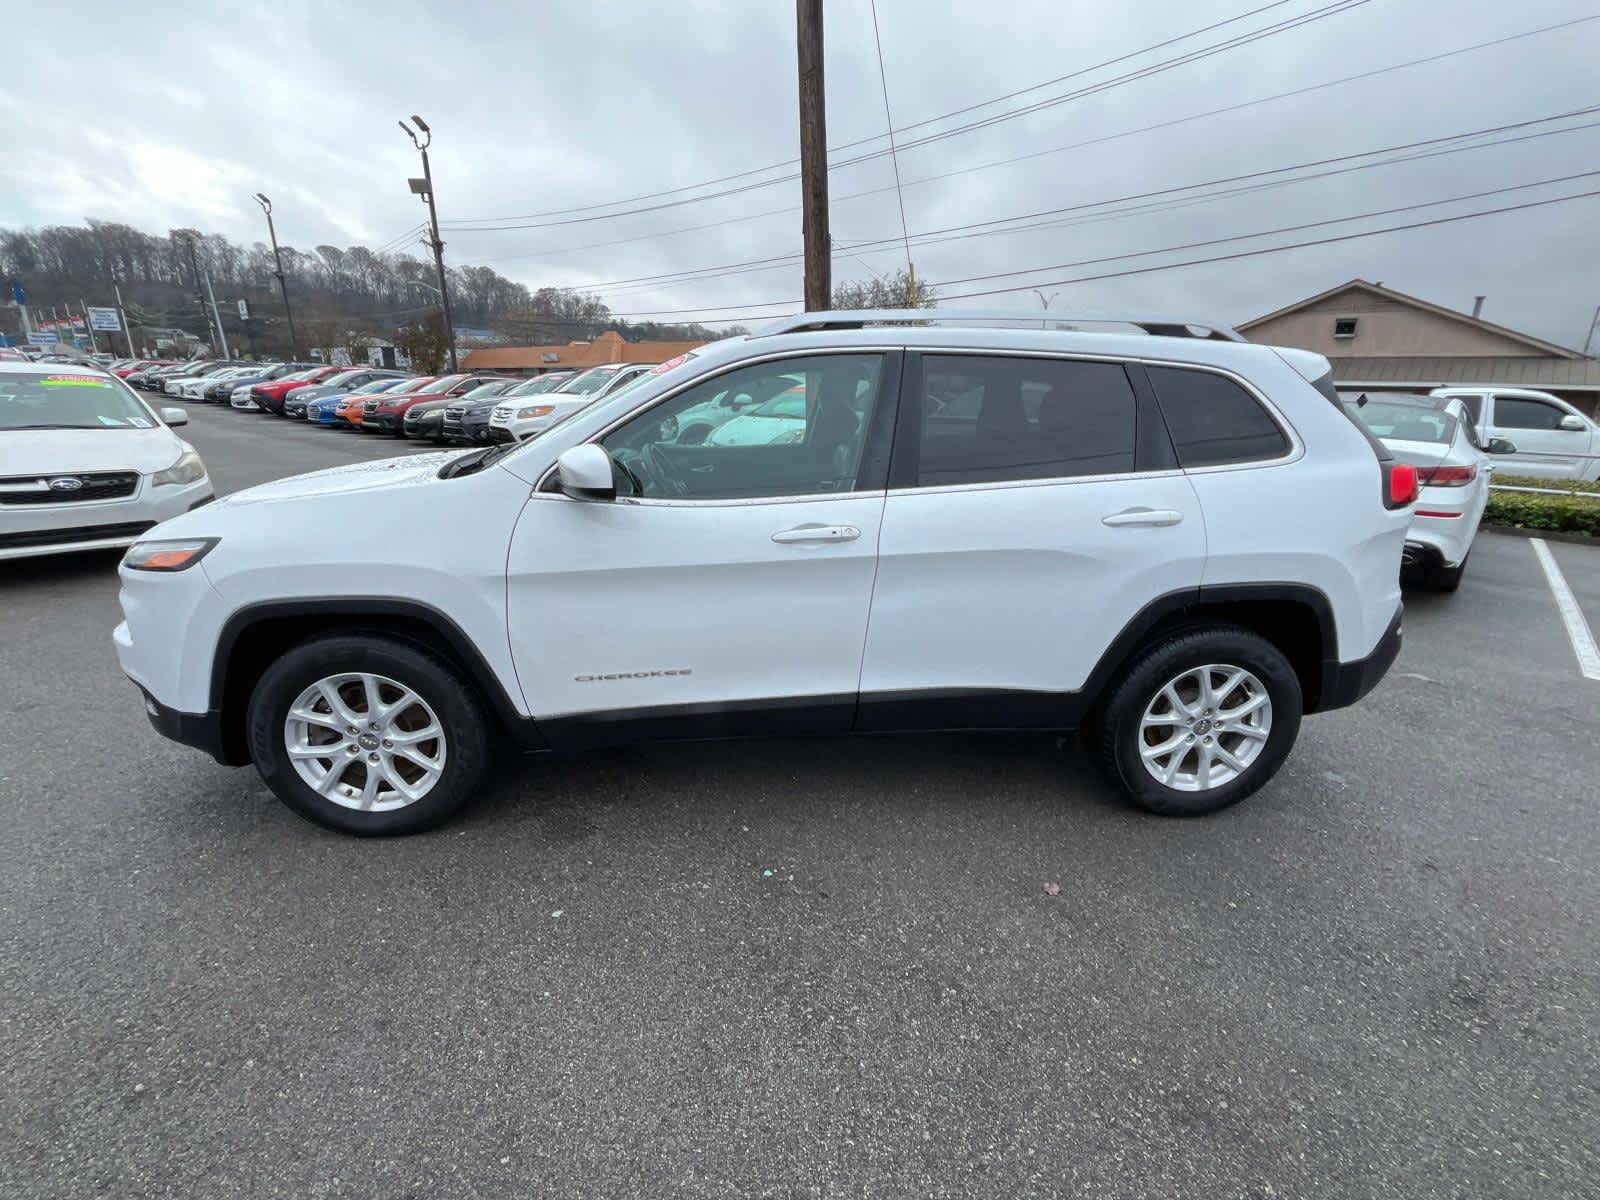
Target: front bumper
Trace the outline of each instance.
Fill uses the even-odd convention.
[[[0,560],[70,552],[128,547],[155,525],[210,502],[214,497],[213,484],[208,475],[190,484],[152,488],[147,476],[141,478],[133,495],[120,498],[55,505],[0,506]]]
[[[1322,665],[1322,683],[1318,704],[1313,711],[1322,712],[1353,705],[1369,693],[1383,678],[1399,655],[1402,645],[1402,627],[1403,605],[1396,611],[1386,631],[1370,655],[1352,662],[1325,661]]]
[[[403,415],[399,413],[378,411],[374,413],[363,413],[361,424],[362,429],[384,432],[394,432],[402,427]]]
[[[240,754],[238,748],[229,746],[223,734],[223,725],[220,712],[188,713],[163,705],[141,686],[135,683],[141,693],[146,714],[156,731],[170,740],[203,750],[219,763],[232,766],[245,765],[249,760]]]

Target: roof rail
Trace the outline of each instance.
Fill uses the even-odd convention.
[[[1133,326],[1152,336],[1185,337],[1240,342],[1247,340],[1230,326],[1187,318],[1132,313],[1044,311],[1036,313],[1014,310],[896,309],[867,309],[800,313],[775,319],[751,334],[758,337],[826,329],[860,328],[883,324],[956,325],[997,322],[1013,325],[1076,329],[1083,324],[1113,324]]]

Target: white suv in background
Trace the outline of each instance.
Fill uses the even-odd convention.
[[[1339,406],[1321,356],[1245,343],[1229,329],[1170,320],[1073,316],[1061,320],[1127,324],[1135,333],[993,327],[1018,315],[917,311],[806,314],[701,348],[695,356],[591,406],[530,442],[343,466],[242,491],[163,526],[125,556],[116,649],[157,730],[233,764],[251,763],[284,802],[311,819],[354,834],[406,833],[442,822],[475,792],[497,733],[532,751],[651,739],[954,729],[1087,729],[1093,754],[1126,797],[1155,813],[1202,814],[1244,798],[1270,779],[1294,744],[1302,715],[1354,703],[1382,677],[1401,646],[1399,564],[1417,479]],[[726,395],[769,397],[799,390],[804,402],[774,441],[682,442],[683,417]],[[405,539],[300,537],[324,524],[331,504],[348,527],[405,529]]]
[[[1470,413],[1479,443],[1486,446],[1499,438],[1509,441],[1515,447],[1504,455],[1500,464],[1506,474],[1600,482],[1600,426],[1572,405],[1549,393],[1527,389],[1487,386],[1437,388],[1429,394],[1438,399],[1458,399]]]
[[[559,390],[508,400],[495,406],[490,417],[490,437],[498,441],[525,440],[555,425],[581,409],[615,392],[654,369],[655,364],[604,364],[580,373],[564,383]]]

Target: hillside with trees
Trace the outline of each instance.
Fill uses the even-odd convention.
[[[124,224],[90,219],[84,226],[60,225],[34,229],[0,229],[0,278],[22,282],[32,313],[47,315],[52,306],[110,305],[115,280],[137,340],[142,328],[179,328],[206,340],[209,327],[193,265],[209,276],[225,331],[235,350],[263,355],[287,353],[289,344],[270,246],[262,241],[244,247],[220,235],[179,228],[157,236]],[[280,247],[302,353],[309,347],[358,346],[367,339],[390,340],[437,310],[437,279],[433,264],[409,254],[321,244],[308,251],[281,243]],[[629,340],[715,338],[727,334],[695,325],[634,324],[613,319],[599,296],[552,288],[531,289],[483,266],[450,266],[447,271],[456,328],[485,329],[514,343],[533,344],[585,339],[612,328]],[[15,335],[19,322],[15,308],[0,308],[0,329]],[[237,300],[247,300],[250,319],[240,319]]]

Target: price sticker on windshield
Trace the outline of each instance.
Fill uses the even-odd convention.
[[[110,380],[101,377],[86,375],[52,375],[44,378],[41,383],[46,386],[69,387],[111,387]]]

